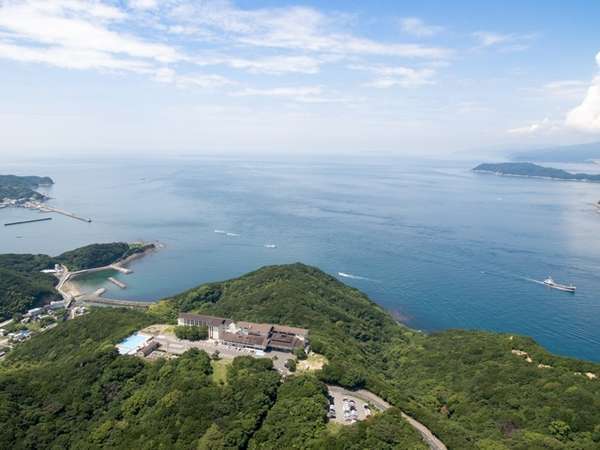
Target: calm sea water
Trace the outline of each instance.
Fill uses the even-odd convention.
[[[145,161],[41,162],[3,164],[3,173],[50,175],[57,184],[48,190],[53,205],[93,218],[91,225],[54,214],[53,221],[0,229],[0,252],[58,253],[93,242],[157,240],[167,245],[163,250],[134,264],[135,274],[117,276],[129,285],[124,292],[98,278],[89,282],[91,289],[103,284],[112,291],[107,295],[135,299],[158,299],[205,282],[234,277],[263,265],[300,261],[317,266],[369,294],[379,304],[402,315],[409,326],[429,331],[450,328],[482,329],[527,334],[556,353],[599,361],[600,353],[600,216],[590,204],[600,200],[600,185],[482,175],[469,172],[475,162],[381,160],[275,161],[200,158]],[[575,295],[550,290],[531,280],[541,280],[550,274],[559,282],[573,282],[579,287]],[[0,209],[0,222],[38,217],[27,210]]]

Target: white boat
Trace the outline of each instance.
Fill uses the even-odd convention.
[[[576,289],[577,288],[573,285],[566,285],[558,283],[555,282],[552,278],[553,277],[548,276],[548,278],[543,281],[544,284],[549,287],[555,289],[567,292],[575,293]]]

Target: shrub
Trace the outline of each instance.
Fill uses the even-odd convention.
[[[208,339],[208,330],[206,326],[176,326],[175,329],[175,334],[177,338],[182,339],[193,341],[204,340]]]
[[[288,359],[285,364],[285,366],[290,372],[294,372],[296,371],[296,367],[297,365],[295,360],[293,359]]]

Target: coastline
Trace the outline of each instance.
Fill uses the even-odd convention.
[[[596,181],[588,179],[564,178],[548,177],[532,175],[528,175],[512,174],[500,172],[489,170],[485,170],[477,169],[479,170],[472,169],[471,171],[476,173],[485,174],[508,177],[525,178],[539,179],[548,180],[568,182],[591,183],[600,183],[600,181]]]
[[[166,246],[159,242],[151,242],[149,243],[139,242],[135,243],[145,247],[140,251],[118,260],[112,264],[106,266],[69,273],[66,276],[56,287],[57,291],[65,298],[71,298],[77,301],[82,299],[82,297],[89,296],[98,299],[102,299],[105,289],[101,288],[93,292],[86,292],[82,285],[76,281],[77,277],[88,274],[109,271],[121,271],[118,269],[125,269],[133,262],[159,250]],[[120,299],[110,299],[116,301],[127,301]],[[126,274],[133,273],[129,269],[126,273]]]

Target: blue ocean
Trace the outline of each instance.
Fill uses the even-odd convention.
[[[57,184],[45,191],[53,198],[49,204],[94,219],[90,224],[54,214],[52,221],[0,228],[0,252],[58,253],[94,242],[129,241],[160,241],[165,248],[133,264],[133,275],[115,275],[129,285],[124,291],[98,278],[88,281],[90,289],[105,286],[110,297],[155,301],[205,282],[231,278],[262,266],[300,261],[316,266],[364,292],[411,327],[429,332],[451,328],[481,329],[530,335],[554,353],[600,361],[600,215],[593,204],[600,200],[600,184],[555,181],[477,174],[469,171],[479,161],[445,161],[378,158],[334,158],[260,159],[180,157],[171,159],[4,162],[3,173],[51,176]],[[9,208],[0,210],[0,223],[36,218],[37,212]],[[537,282],[550,275],[559,282],[576,284],[576,295],[548,289]]]

